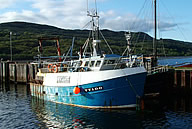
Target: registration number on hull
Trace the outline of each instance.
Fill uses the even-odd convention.
[[[70,83],[70,76],[57,76],[57,83]]]
[[[91,92],[96,91],[103,90],[103,86],[96,86],[98,87],[86,88],[83,90],[86,92]]]

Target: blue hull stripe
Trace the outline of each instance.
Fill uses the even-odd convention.
[[[136,96],[143,96],[145,79],[146,77],[146,73],[141,73],[139,74],[131,75],[103,81],[98,82],[89,84],[81,85],[77,86],[82,90],[79,94],[74,94],[72,90],[76,87],[74,86],[65,87],[47,86],[31,86],[31,91],[33,96],[37,96],[43,99],[60,103],[85,107],[101,107],[99,108],[106,107],[127,107],[132,106],[136,104]],[[90,90],[90,92],[85,92],[85,89]]]

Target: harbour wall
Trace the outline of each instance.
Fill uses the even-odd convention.
[[[188,68],[184,69],[186,68],[182,69],[174,69],[174,74],[173,72],[174,78],[174,83],[173,88],[177,90],[177,92],[183,92],[184,90],[185,94],[192,94],[192,68],[186,69]]]
[[[28,62],[0,62],[0,81],[5,82],[11,81],[17,83],[28,83],[35,79],[37,71],[38,71],[38,69],[37,65],[31,64]]]

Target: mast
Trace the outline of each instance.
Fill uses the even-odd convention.
[[[131,33],[130,30],[127,34],[126,32],[125,35],[127,42],[127,56],[129,57],[131,54],[131,47],[130,49],[131,42],[130,41],[131,37]]]
[[[88,9],[87,12],[87,16],[90,16],[92,20],[91,19],[92,27],[92,38],[93,42],[92,43],[93,51],[92,56],[94,56],[92,57],[97,56],[97,51],[96,46],[97,48],[97,45],[100,50],[99,44],[101,41],[99,39],[99,18],[97,10],[97,7],[96,0],[95,1],[95,9],[94,11],[90,13]],[[88,8],[88,2],[87,4],[87,10]]]
[[[154,0],[154,34],[153,45],[153,49],[154,63],[153,61],[154,65],[157,65],[157,11],[156,4],[157,6],[156,0]]]

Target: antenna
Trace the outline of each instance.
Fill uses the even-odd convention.
[[[95,9],[94,9],[90,11],[89,10],[89,1],[87,0],[87,16],[91,17],[91,21],[90,22],[92,25],[91,29],[92,28],[91,34],[92,32],[92,41],[93,39],[92,43],[93,51],[92,55],[93,54],[92,56],[97,56],[97,52],[96,48],[97,46],[99,50],[100,48],[99,44],[101,41],[99,39],[99,17],[97,13],[98,13],[97,10],[97,3],[96,3],[97,1],[95,0],[93,4],[95,4]]]
[[[89,16],[89,5],[88,0],[87,1],[87,12]]]
[[[95,11],[97,17],[97,5],[96,0],[95,1],[95,9],[96,13]]]

